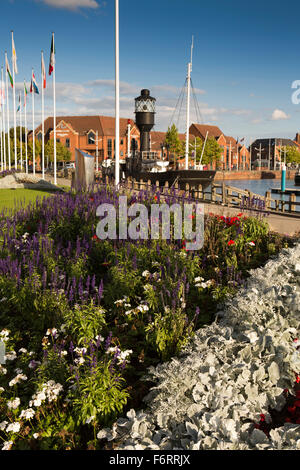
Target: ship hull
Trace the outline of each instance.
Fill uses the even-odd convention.
[[[300,186],[300,174],[296,174],[295,176],[295,180],[294,181],[296,186]]]
[[[189,184],[190,188],[196,187],[201,184],[204,191],[213,181],[216,173],[216,171],[202,170],[168,170],[170,171],[151,173],[153,172],[133,172],[132,177],[138,180],[142,180],[146,182],[150,180],[153,185],[158,181],[160,186],[164,186],[167,181],[169,186],[170,187],[176,183],[178,183],[178,187],[183,190],[186,189],[186,184]]]

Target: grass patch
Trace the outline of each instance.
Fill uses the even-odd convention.
[[[0,189],[0,213],[4,210],[10,211],[12,210],[14,211],[22,206],[25,206],[32,202],[34,203],[38,198],[42,200],[45,197],[53,196],[54,192],[49,192],[49,190],[44,190],[22,189]]]

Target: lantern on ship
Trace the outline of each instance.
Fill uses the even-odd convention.
[[[150,96],[150,91],[147,89],[143,89],[140,96],[135,99],[135,106],[136,124],[140,132],[140,148],[141,156],[144,154],[141,152],[150,152],[150,132],[153,127],[155,123],[155,105],[156,99]]]

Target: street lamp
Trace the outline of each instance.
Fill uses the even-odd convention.
[[[262,150],[262,145],[261,143],[259,148],[255,148],[255,150],[259,151],[259,167],[261,171],[261,161],[262,151],[266,149],[263,148]]]
[[[99,139],[98,136],[98,130],[96,133],[96,140],[92,137],[90,135],[89,139],[95,143],[96,143],[96,171],[99,171],[99,167],[98,154],[98,142],[102,141],[102,138]]]

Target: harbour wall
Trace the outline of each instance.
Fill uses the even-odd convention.
[[[270,170],[253,170],[251,171],[217,171],[214,179],[215,181],[226,180],[251,180],[272,179],[281,179],[281,171],[279,170],[274,171]],[[286,179],[294,179],[297,170],[286,170]]]

